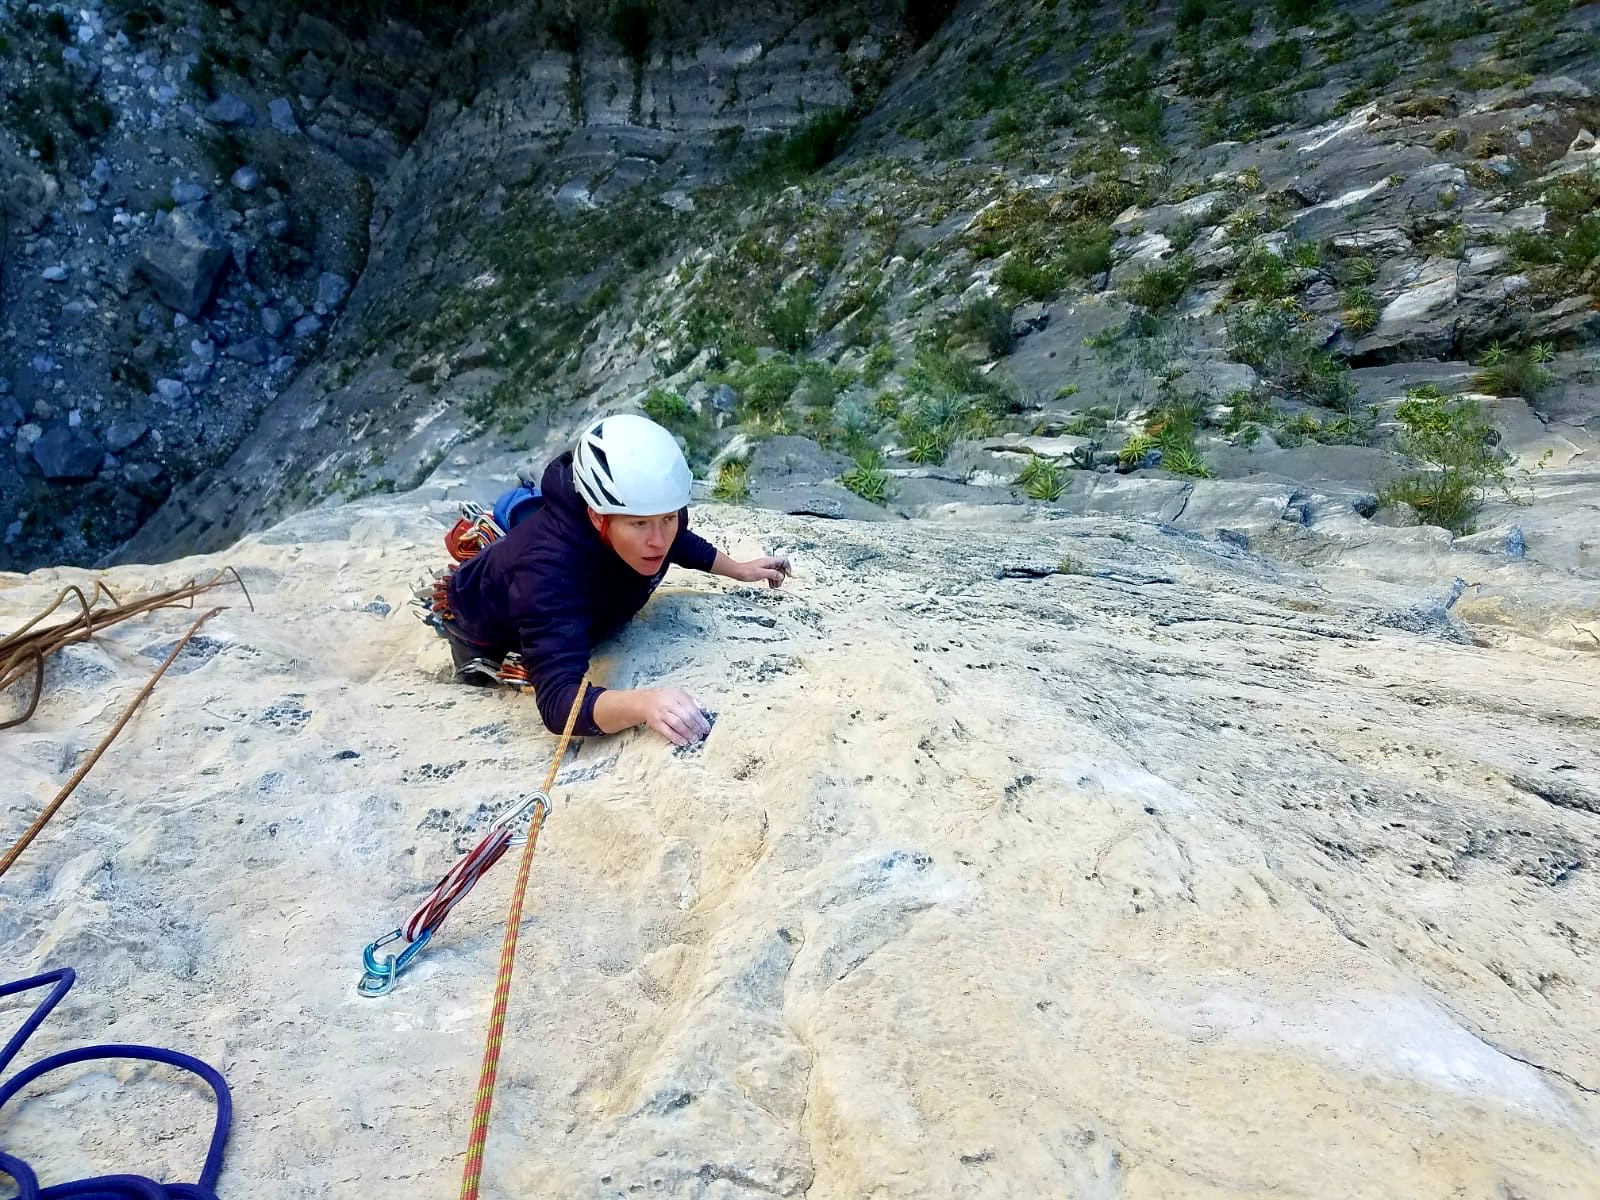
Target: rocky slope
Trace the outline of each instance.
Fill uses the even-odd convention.
[[[228,271],[216,315],[240,319],[199,339],[179,331],[139,340],[169,382],[110,434],[113,396],[43,395],[31,367],[16,369],[16,487],[32,498],[9,546],[17,563],[93,555],[166,499],[122,555],[134,559],[220,546],[290,510],[423,481],[448,454],[542,453],[598,409],[642,403],[680,429],[707,481],[765,504],[884,516],[928,512],[947,502],[1086,502],[1108,472],[1148,482],[1136,511],[1155,517],[1186,478],[1259,478],[1345,491],[1360,514],[1510,534],[1519,512],[1470,513],[1510,466],[1511,495],[1534,499],[1527,552],[1593,570],[1593,541],[1567,532],[1593,521],[1597,76],[1596,6],[1553,0],[1492,6],[1369,3],[967,4],[928,8],[614,5],[578,20],[560,4],[476,9],[418,32],[427,10],[345,27],[256,5],[207,11],[190,34],[162,33],[177,149],[230,112],[249,158],[302,150],[336,185],[285,170],[284,205],[355,232],[349,262],[318,249],[230,307]],[[1465,428],[1527,448],[1442,505],[1415,466],[1418,421],[1466,401]],[[34,211],[57,214],[6,285],[24,316],[61,288],[32,273],[49,238],[78,247],[66,206],[86,186],[36,169]],[[143,426],[206,453],[113,452],[93,485],[44,486],[33,445],[86,468],[93,453]],[[212,174],[210,182],[247,230],[276,212]],[[319,326],[309,343],[252,327],[253,306]],[[267,364],[203,363],[207,349],[263,337]],[[315,312],[326,272],[355,283],[339,319]],[[200,80],[242,104],[214,112],[182,72],[207,61]],[[116,511],[115,535],[61,526]],[[36,348],[58,365],[79,359],[50,353],[55,326],[34,326]],[[805,435],[816,447],[760,452],[771,436]],[[215,395],[188,377],[221,370]],[[301,134],[277,131],[284,104]],[[126,97],[99,83],[115,115]]]
[[[347,444],[352,427],[317,409],[355,370],[325,349],[329,338],[375,350],[374,304],[384,301],[406,325],[427,318],[439,290],[471,278],[436,267],[508,194],[570,183],[564,198],[608,197],[653,178],[697,180],[729,161],[732,143],[712,135],[736,119],[758,130],[793,126],[810,103],[841,104],[864,75],[835,52],[811,58],[803,39],[823,27],[779,6],[739,20],[710,6],[619,5],[599,26],[576,22],[565,4],[286,7],[246,1],[235,4],[94,3],[82,9],[0,5],[0,64],[7,66],[0,120],[0,300],[8,317],[0,335],[0,431],[14,452],[0,466],[0,504],[13,512],[2,552],[12,564],[91,559],[126,539],[172,491],[223,462],[266,415],[254,444],[273,437],[285,412],[295,433],[277,438],[290,462],[315,457],[297,438],[336,427]],[[269,478],[241,479],[237,462],[223,474],[265,503],[284,500]],[[353,283],[367,323],[341,329],[338,322]],[[742,101],[727,88],[736,77],[748,92]],[[395,388],[384,388],[382,408],[395,408]]]
[[[776,594],[677,576],[597,666],[607,684],[678,680],[719,716],[704,747],[678,756],[650,733],[588,742],[567,766],[538,857],[488,1158],[486,1196],[925,1196],[1580,1196],[1598,1188],[1594,909],[1600,776],[1591,656],[1557,646],[1527,607],[1541,568],[1502,563],[1452,586],[1452,569],[1477,557],[1438,541],[1428,584],[1385,582],[1380,540],[1416,565],[1415,530],[1374,529],[1297,568],[1243,550],[1192,504],[1177,525],[1037,512],[1031,520],[859,524],[710,507],[699,523],[733,553],[790,552],[799,576]],[[383,1180],[422,1196],[454,1194],[510,873],[483,882],[387,1000],[354,995],[360,945],[391,927],[551,753],[531,701],[449,684],[446,648],[400,604],[412,579],[438,564],[449,502],[482,486],[441,472],[442,488],[304,514],[212,557],[109,572],[123,594],[234,563],[256,599],[214,618],[95,773],[4,882],[0,946],[19,972],[76,964],[81,985],[30,1047],[41,1054],[93,1038],[174,1045],[218,1064],[240,1104],[221,1193],[257,1197],[332,1195]],[[5,1143],[55,1179],[126,1167],[190,1179],[201,1154],[197,1094],[138,1070],[37,1085],[7,1122]],[[0,745],[12,788],[4,824],[20,829],[148,673],[188,618],[175,612],[130,625],[54,660],[41,713]],[[0,609],[13,626],[80,571],[6,577]],[[1600,642],[1600,598],[1589,595],[1586,629]]]

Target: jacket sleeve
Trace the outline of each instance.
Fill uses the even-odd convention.
[[[547,560],[516,571],[508,590],[509,608],[518,632],[520,652],[534,684],[538,707],[547,730],[562,733],[590,658],[590,618],[581,593],[559,568],[552,570]],[[602,732],[594,723],[593,711],[596,700],[605,689],[590,684],[573,729],[579,736],[599,736]]]
[[[668,562],[690,569],[709,572],[719,552],[716,547],[689,529],[686,510],[682,515],[682,524],[679,532],[668,555]]]

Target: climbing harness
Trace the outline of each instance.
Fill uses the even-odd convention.
[[[504,536],[506,532],[482,506],[474,502],[466,501],[459,506],[461,516],[445,537],[446,548],[457,564],[465,562]]]
[[[472,674],[480,675],[518,691],[534,687],[520,653],[513,651],[507,653],[498,665],[488,658],[478,657],[470,660],[459,668],[458,675],[462,677]]]
[[[22,853],[57,812],[102,756],[145,700],[161,677],[186,647],[203,623],[224,609],[217,606],[197,618],[125,709],[114,724],[68,782],[63,786],[0,860],[0,877],[4,876],[20,857]],[[37,704],[37,692],[29,715]],[[38,660],[42,672],[42,656]]]
[[[450,639],[446,626],[455,616],[449,605],[449,582],[460,566],[506,535],[501,520],[521,521],[535,508],[540,494],[525,481],[517,487],[503,494],[495,504],[499,520],[476,502],[464,501],[459,506],[460,517],[444,537],[446,548],[454,561],[435,573],[428,582],[414,589],[412,605],[419,610],[420,618],[442,637]],[[457,672],[458,679],[476,675],[520,691],[532,687],[533,683],[520,654],[514,651],[507,654],[497,663],[486,657],[475,657],[460,666]]]
[[[40,1187],[36,1170],[18,1156],[0,1150],[0,1175],[10,1176],[18,1191],[18,1200],[165,1200],[218,1200],[215,1192],[232,1118],[231,1092],[221,1074],[201,1060],[175,1051],[134,1044],[90,1045],[44,1057],[0,1085],[0,1109],[36,1079],[60,1068],[88,1061],[111,1059],[135,1059],[172,1066],[199,1076],[213,1091],[216,1103],[216,1117],[204,1165],[196,1183],[164,1184],[133,1174],[116,1174]],[[50,992],[0,1051],[0,1075],[4,1072],[23,1045],[72,987],[76,977],[72,968],[63,968],[0,986],[0,998],[52,985]]]
[[[548,794],[532,791],[498,815],[481,841],[439,881],[401,926],[373,942],[362,951],[364,973],[358,985],[358,993],[367,997],[383,996],[393,989],[398,977],[436,933],[452,909],[500,859],[508,849],[524,844],[529,838],[513,834],[513,824],[529,814],[540,825],[553,809]],[[379,957],[378,951],[402,939],[408,944],[397,954]]]

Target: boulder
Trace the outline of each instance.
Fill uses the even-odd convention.
[[[1036,301],[1023,304],[1014,310],[1011,317],[1013,338],[1021,339],[1045,327],[1049,320],[1049,309],[1043,304]]]
[[[296,135],[300,133],[300,128],[291,103],[288,99],[279,97],[270,101],[268,107],[269,119],[275,131],[287,135]]]
[[[881,507],[859,497],[838,483],[838,478],[854,464],[847,456],[826,450],[810,439],[797,436],[776,436],[757,445],[748,460],[751,503],[759,507],[792,514],[806,514],[833,519],[884,520],[891,516]]]
[[[336,59],[348,53],[350,49],[349,39],[331,22],[308,13],[301,13],[291,35],[290,42],[294,48]]]
[[[1063,435],[1059,436],[1008,436],[991,439],[983,443],[983,448],[996,453],[1036,456],[1054,460],[1070,460],[1075,453],[1088,445],[1090,439],[1081,436]]]
[[[82,428],[62,425],[54,427],[42,434],[31,446],[32,457],[47,480],[54,481],[80,481],[93,478],[97,473],[104,454],[102,446]]]
[[[119,453],[138,442],[148,431],[148,427],[144,422],[128,418],[117,418],[105,429],[104,439],[106,448],[113,453]]]
[[[152,234],[141,248],[135,269],[147,278],[159,299],[169,307],[191,318],[197,318],[206,306],[229,259],[229,248],[217,234],[189,212],[177,210],[159,215]]]
[[[335,272],[324,272],[319,275],[315,305],[315,310],[320,314],[325,314],[337,309],[348,295],[350,288],[350,282],[346,277]]]
[[[249,125],[254,123],[254,113],[246,103],[238,97],[230,93],[224,93],[204,109],[204,117],[212,123],[228,127]]]
[[[454,366],[459,370],[471,370],[488,364],[493,358],[493,349],[484,340],[476,339],[456,354]]]
[[[270,356],[270,345],[265,338],[258,336],[229,344],[224,350],[224,354],[230,358],[253,365],[264,365]]]
[[[311,101],[319,101],[327,96],[329,89],[331,76],[313,55],[287,73],[286,78],[290,85],[304,98]]]

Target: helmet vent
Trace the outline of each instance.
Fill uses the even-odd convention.
[[[611,491],[607,489],[603,480],[597,478],[592,484],[601,495],[605,503],[612,505],[619,505],[620,501]]]

